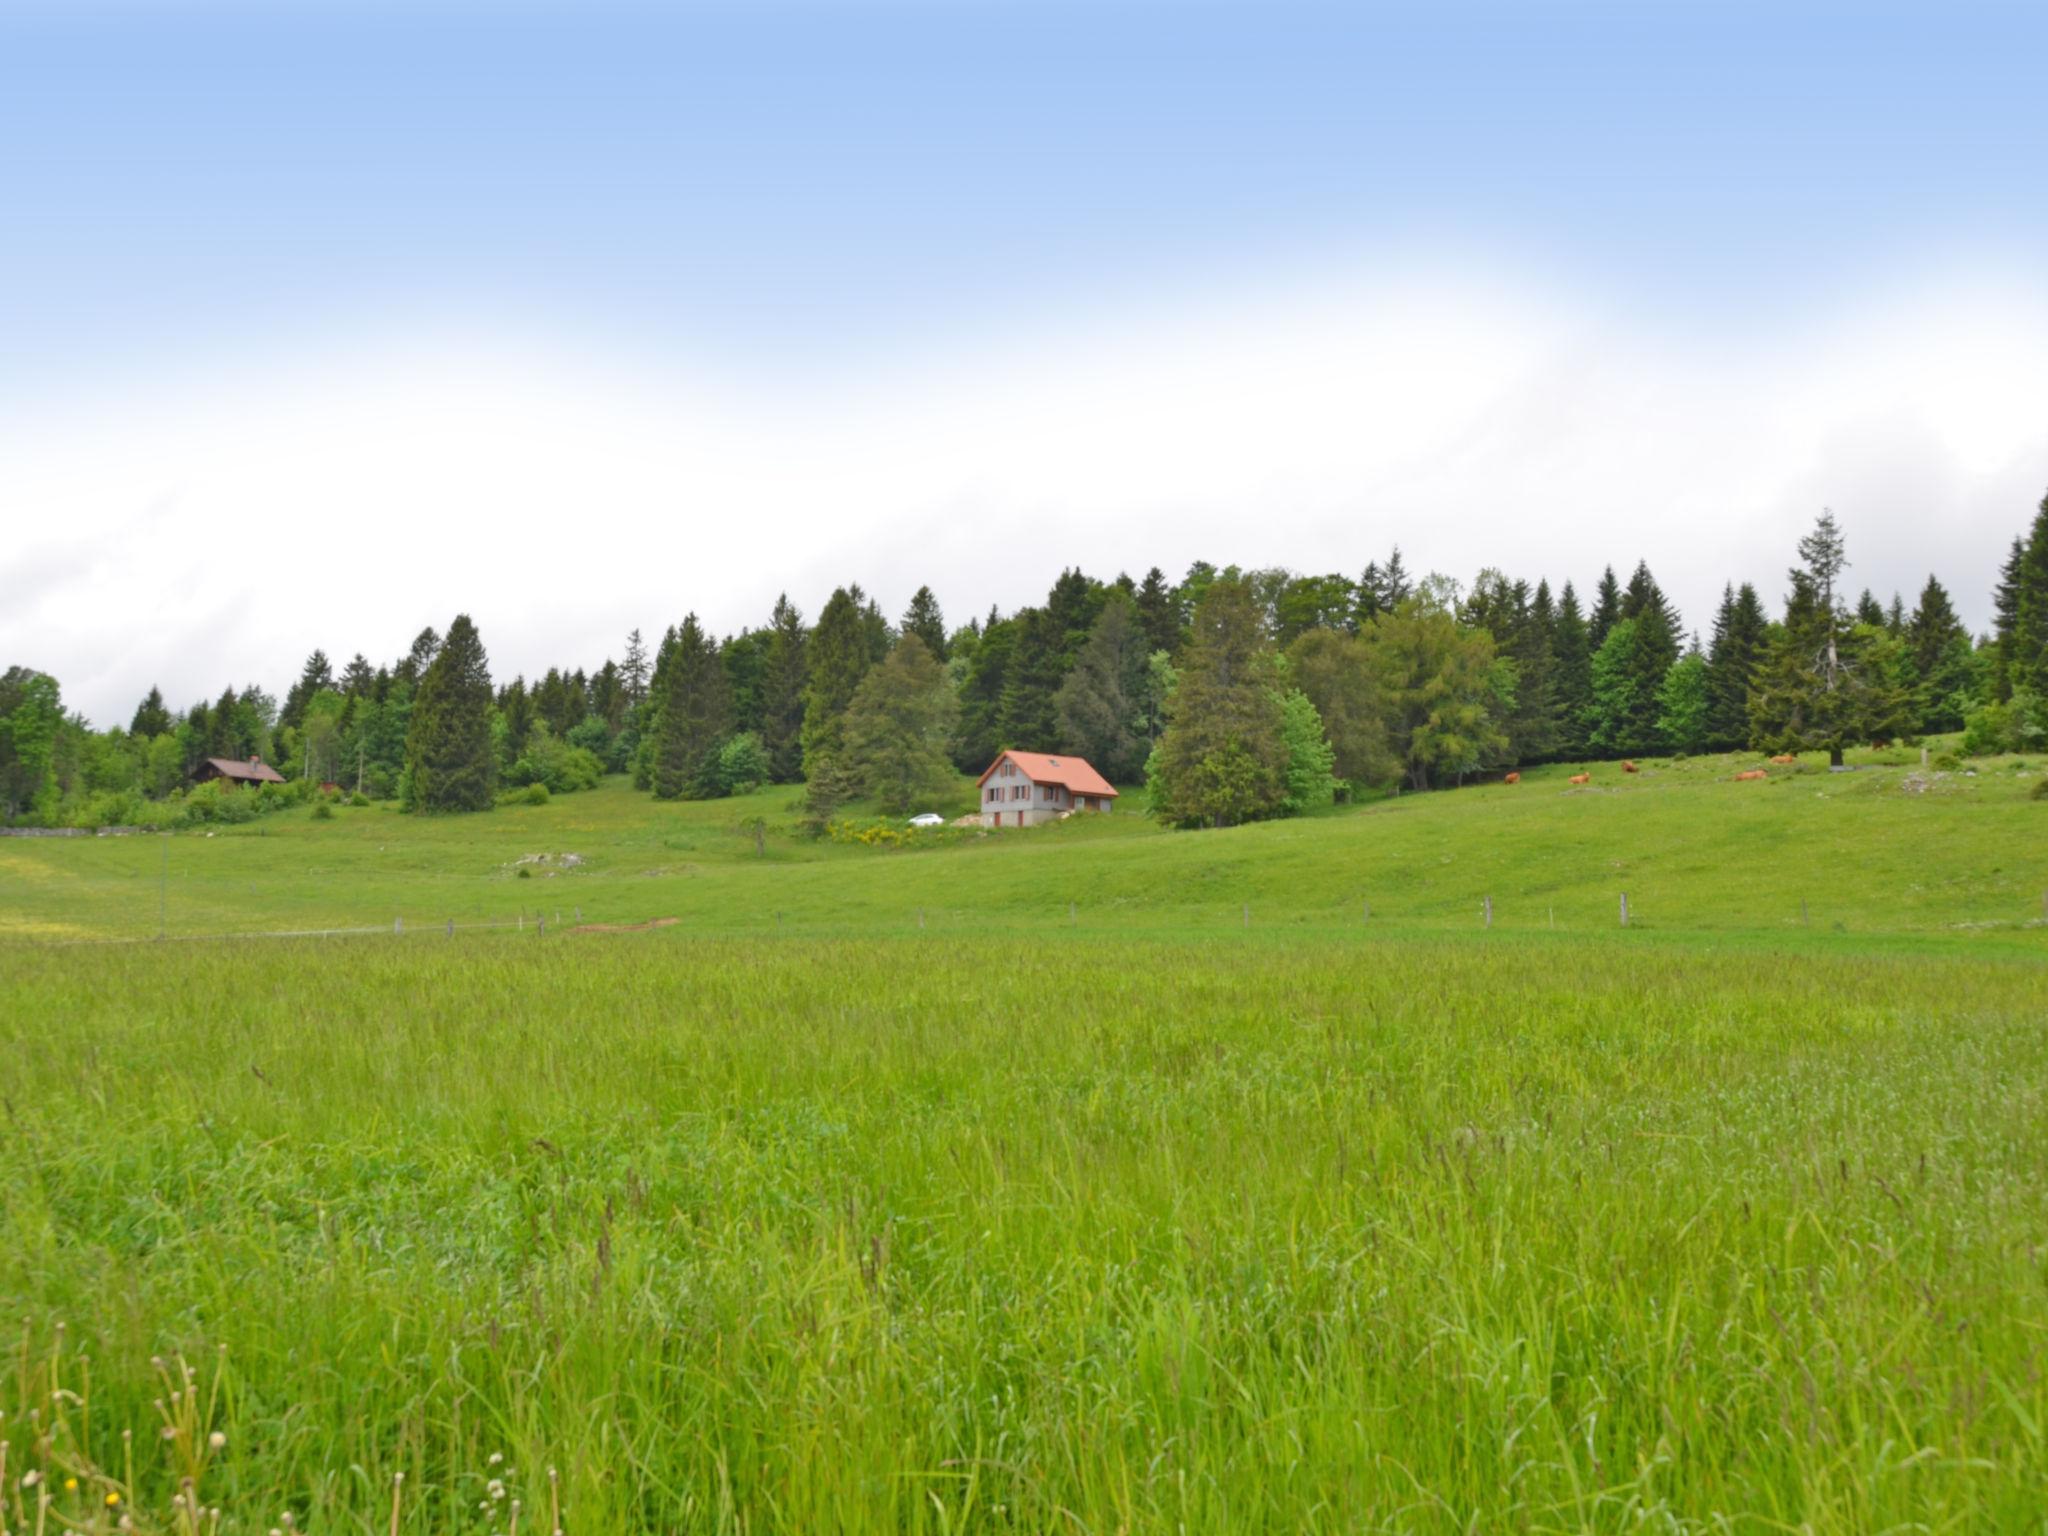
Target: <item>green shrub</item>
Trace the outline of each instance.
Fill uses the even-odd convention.
[[[226,788],[216,779],[193,787],[184,798],[180,820],[187,825],[240,824],[252,821],[261,813],[262,805],[259,795],[236,789]]]
[[[1930,765],[1936,770],[1953,772],[1960,769],[1962,765],[1961,761],[1954,753],[1944,752],[1934,756]]]
[[[541,782],[535,782],[528,785],[522,798],[525,804],[532,806],[544,806],[549,802],[550,792],[546,784]]]
[[[334,815],[333,804],[327,799],[323,798],[315,803],[311,813],[312,819],[319,820],[332,820]]]
[[[369,797],[359,791],[348,796],[347,805],[357,808],[367,807],[372,803]]]
[[[2036,781],[2030,792],[2030,798],[2034,800],[2048,800],[2048,777],[2044,777]]]
[[[531,869],[522,865],[517,870],[516,877],[522,879],[532,879],[532,874]]]

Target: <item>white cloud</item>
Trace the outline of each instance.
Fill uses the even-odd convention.
[[[251,679],[281,689],[309,648],[395,657],[421,625],[472,612],[500,673],[602,661],[634,624],[654,632],[693,608],[720,631],[760,620],[781,589],[813,613],[835,583],[858,579],[894,611],[928,581],[954,617],[1037,599],[1065,563],[1105,575],[1158,563],[1175,575],[1192,558],[1356,571],[1398,539],[1414,564],[1468,577],[1483,562],[1589,586],[1603,565],[1645,558],[1701,630],[1724,579],[1753,579],[1775,603],[1796,534],[1823,503],[1843,517],[1859,582],[1911,594],[1932,567],[1980,625],[1996,563],[2048,483],[2048,306],[2040,294],[1959,277],[1745,335],[1704,335],[1458,272],[1335,279],[962,342],[957,352],[869,373],[743,384],[562,347],[452,336],[300,346],[296,355],[13,410],[0,430],[0,501],[9,526],[0,566],[0,658],[53,670],[71,702],[102,723],[122,719],[152,681],[177,705]]]

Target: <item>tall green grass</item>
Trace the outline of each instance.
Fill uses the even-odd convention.
[[[690,932],[6,950],[0,984],[0,1313],[20,1342],[0,1381],[9,1528],[32,1531],[41,1487],[75,1520],[105,1520],[109,1493],[144,1526],[169,1527],[183,1475],[239,1529],[387,1530],[400,1472],[399,1528],[435,1532],[544,1527],[557,1497],[566,1531],[2038,1531],[2048,1494],[2048,991],[2034,956],[1786,938],[1712,948],[1657,933],[1405,935],[1260,927],[1180,940],[1043,928],[1016,935],[994,918],[974,934],[702,938]],[[975,848],[848,867],[973,869]]]

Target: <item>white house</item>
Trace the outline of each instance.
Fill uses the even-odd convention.
[[[1005,750],[980,777],[981,820],[984,827],[1031,826],[1073,811],[1108,812],[1119,792],[1082,758]]]

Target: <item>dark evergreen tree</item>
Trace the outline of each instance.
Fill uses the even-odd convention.
[[[1178,652],[1182,638],[1183,620],[1161,570],[1155,565],[1147,573],[1136,594],[1136,604],[1139,618],[1149,649],[1154,652],[1164,651],[1171,655]]]
[[[1067,669],[1064,651],[1065,634],[1058,620],[1044,608],[1026,608],[1012,619],[1013,643],[1007,662],[1000,720],[1003,745],[1031,751],[1049,751],[1056,742],[1059,730],[1056,699]]]
[[[1015,744],[1004,736],[1002,705],[1008,686],[1011,661],[1017,641],[1018,626],[1015,621],[1000,619],[992,612],[983,628],[973,656],[969,660],[960,691],[960,714],[956,732],[954,761],[963,771],[979,773],[1004,749]]]
[[[1591,655],[1588,629],[1574,587],[1568,580],[1560,595],[1554,629],[1554,688],[1558,726],[1558,755],[1565,758],[1582,758],[1588,754],[1592,695]]]
[[[165,705],[159,689],[153,685],[132,718],[129,730],[131,736],[148,739],[168,733],[173,727],[173,720]]]
[[[501,767],[509,769],[525,752],[537,718],[533,700],[521,676],[515,676],[511,683],[500,690],[497,703],[503,727],[503,749],[501,755]]]
[[[251,751],[238,717],[239,699],[235,689],[228,687],[209,713],[210,726],[206,746],[206,756],[240,760],[247,757]]]
[[[316,648],[307,658],[299,678],[287,693],[279,718],[281,724],[295,728],[303,723],[306,707],[316,692],[333,687],[334,682],[330,660],[323,651]]]
[[[2048,496],[2044,496],[2028,535],[2018,567],[2012,631],[2012,654],[2007,670],[2013,692],[2024,691],[2037,699],[2048,699]]]
[[[1056,695],[1057,750],[1084,758],[1113,782],[1129,783],[1139,775],[1153,743],[1148,703],[1150,646],[1133,599],[1115,591],[1104,604],[1085,643]]]
[[[810,779],[821,763],[837,756],[843,744],[843,715],[865,673],[877,661],[869,612],[873,608],[858,586],[838,588],[828,600],[811,635],[808,648],[810,673],[802,733],[803,776]]]
[[[1587,638],[1589,653],[1597,652],[1605,640],[1608,632],[1621,617],[1621,591],[1612,566],[1608,565],[1604,571],[1596,591],[1596,601],[1589,617]]]
[[[484,810],[491,806],[497,782],[497,761],[493,746],[490,713],[493,697],[486,653],[473,623],[466,614],[456,616],[444,642],[433,648],[432,658],[422,670],[412,704],[407,740],[407,807],[431,813]],[[423,654],[417,643],[409,664]]]
[[[948,659],[947,633],[941,607],[929,586],[920,586],[912,598],[900,626],[901,634],[915,634],[923,644],[930,658],[942,664]]]
[[[629,710],[637,707],[646,699],[649,680],[649,659],[640,629],[636,627],[628,635],[620,671],[626,706]]]
[[[1355,583],[1340,574],[1332,573],[1319,576],[1290,576],[1281,587],[1274,601],[1273,632],[1276,644],[1284,648],[1310,629],[1323,628],[1349,630],[1354,623],[1359,599]]]
[[[2013,686],[2011,663],[2015,648],[2022,570],[2027,553],[2025,540],[2015,536],[1993,592],[1994,623],[1990,678],[1991,690],[1995,702],[2004,702],[2010,699]]]
[[[405,681],[410,688],[417,689],[424,674],[435,658],[443,642],[432,626],[427,626],[416,636],[407,655],[394,667],[394,673]]]
[[[1147,794],[1156,815],[1179,827],[1225,826],[1278,814],[1286,797],[1288,756],[1277,665],[1256,597],[1245,582],[1220,579],[1210,584],[1197,605],[1175,692],[1167,706],[1167,726],[1147,766]]]
[[[1755,671],[1764,659],[1768,625],[1754,586],[1744,582],[1740,588],[1727,586],[1715,620],[1707,657],[1706,683],[1707,697],[1706,731],[1708,748],[1719,751],[1737,750],[1750,739],[1749,696]]]
[[[339,679],[340,689],[349,698],[360,698],[370,695],[376,684],[376,672],[372,665],[361,652],[357,652],[344,669]]]
[[[721,660],[726,673],[731,703],[731,729],[734,733],[759,734],[762,716],[762,676],[765,665],[766,634],[749,629],[727,638],[720,649]]]
[[[730,696],[726,673],[717,650],[692,612],[678,630],[674,652],[663,674],[653,731],[653,791],[660,799],[711,798],[723,790],[717,774],[719,751],[730,729]]]
[[[1869,655],[1869,631],[1852,632],[1839,598],[1839,577],[1848,565],[1844,540],[1831,512],[1825,509],[1798,547],[1802,563],[1790,573],[1792,584],[1784,623],[1776,634],[1751,699],[1752,745],[1770,751],[1828,750],[1832,764],[1841,765],[1848,744],[1898,732],[1905,705],[1895,679]]]
[[[1385,566],[1381,572],[1379,594],[1381,608],[1385,611],[1394,611],[1414,593],[1414,588],[1406,570],[1400,548],[1395,545]]]
[[[907,629],[884,662],[867,671],[845,714],[843,768],[854,783],[886,813],[899,815],[959,791],[946,749],[954,724],[955,700],[944,671],[917,633]]]
[[[1885,629],[1894,636],[1904,636],[1908,621],[1901,595],[1895,590],[1885,616]]]
[[[1885,610],[1867,586],[1859,595],[1855,615],[1855,622],[1877,628],[1883,628],[1886,624]]]
[[[627,703],[624,687],[617,664],[609,657],[593,678],[589,689],[590,715],[603,723],[608,734],[616,735],[624,726]]]
[[[803,728],[809,684],[808,634],[800,612],[783,595],[778,597],[771,619],[761,668],[759,732],[773,783],[794,783],[803,776]]]
[[[1914,729],[1923,732],[1944,732],[1963,728],[1964,707],[1973,683],[1974,669],[1969,635],[1956,614],[1946,589],[1930,574],[1903,632],[1912,682]]]

